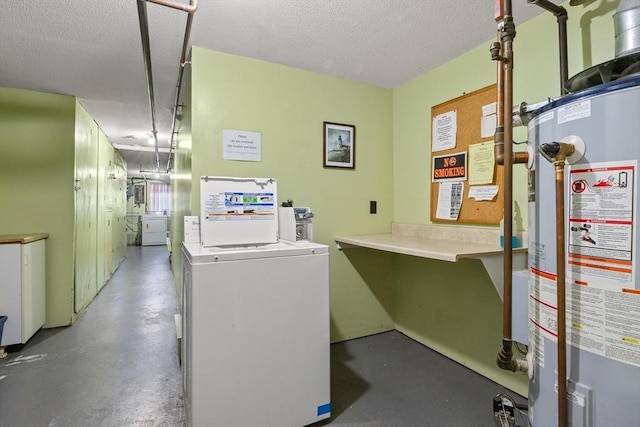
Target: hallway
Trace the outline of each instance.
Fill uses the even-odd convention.
[[[20,351],[10,353],[6,359],[0,360],[0,427],[62,427],[179,426],[183,425],[182,384],[175,335],[174,315],[178,312],[174,286],[166,246],[129,246],[126,259],[73,327],[40,330]]]

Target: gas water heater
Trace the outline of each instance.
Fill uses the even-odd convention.
[[[638,223],[638,165],[640,157],[640,75],[602,84],[561,98],[536,111],[528,126],[529,140],[533,146],[529,177],[529,348],[533,365],[533,375],[529,383],[529,416],[534,426],[556,426],[557,411],[558,369],[557,347],[558,329],[556,290],[557,268],[556,244],[559,233],[564,232],[565,239],[567,415],[570,426],[640,426],[640,279],[638,271],[638,245],[640,234]],[[556,208],[556,178],[554,165],[543,150],[558,142],[575,146],[582,157],[564,168],[564,231],[554,228]]]
[[[567,76],[566,10],[547,0],[528,0],[558,17],[562,96],[556,99],[513,108],[513,41],[515,34],[510,0],[496,0],[496,21],[498,25],[498,39],[490,48],[492,59],[498,62],[498,104],[506,119],[496,121],[496,160],[504,158],[506,195],[512,196],[507,173],[515,163],[528,163],[528,268],[524,276],[528,278],[527,305],[528,351],[526,360],[511,356],[511,279],[507,261],[511,253],[505,249],[505,284],[503,346],[498,355],[498,365],[504,369],[527,372],[529,377],[528,398],[528,421],[533,426],[585,427],[640,426],[640,277],[638,256],[640,236],[638,216],[640,145],[640,0],[621,0],[614,16],[616,59],[587,69],[569,80]],[[512,125],[528,124],[528,153],[511,153]],[[571,0],[570,6],[584,3]]]

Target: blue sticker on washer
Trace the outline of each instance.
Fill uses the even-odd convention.
[[[329,403],[326,404],[318,406],[317,411],[317,416],[320,416],[325,414],[330,413],[331,409],[331,404]]]

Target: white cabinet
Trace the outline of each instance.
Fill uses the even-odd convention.
[[[0,236],[0,301],[0,315],[8,316],[3,332],[1,346],[26,343],[35,332],[45,324],[45,240],[49,234],[31,234],[29,235],[20,235]]]

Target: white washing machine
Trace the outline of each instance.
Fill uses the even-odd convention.
[[[276,242],[247,244],[251,237],[238,236],[241,245],[206,246],[200,243],[183,243],[183,371],[187,425],[201,427],[301,427],[330,417],[329,261],[328,246],[306,241],[292,242],[281,240],[264,232],[265,241],[275,238]],[[273,228],[272,220],[277,224],[277,207],[274,196],[271,209],[263,203],[259,215],[275,214],[272,219],[255,219],[227,216],[210,231],[206,224],[201,230],[202,241],[212,243],[221,235],[227,244],[229,237],[250,228],[258,236],[255,227]],[[246,195],[237,187],[232,190],[234,194],[255,201],[256,190],[250,182]],[[233,233],[220,232],[225,222],[232,225]],[[203,203],[207,203],[211,215],[211,198],[203,194]],[[254,221],[251,227],[239,227],[240,221]],[[227,184],[225,178],[217,184]],[[207,183],[206,193],[212,193]],[[217,186],[213,192],[220,195]]]
[[[167,215],[144,215],[141,220],[142,233],[142,246],[153,245],[165,245],[167,242]]]

